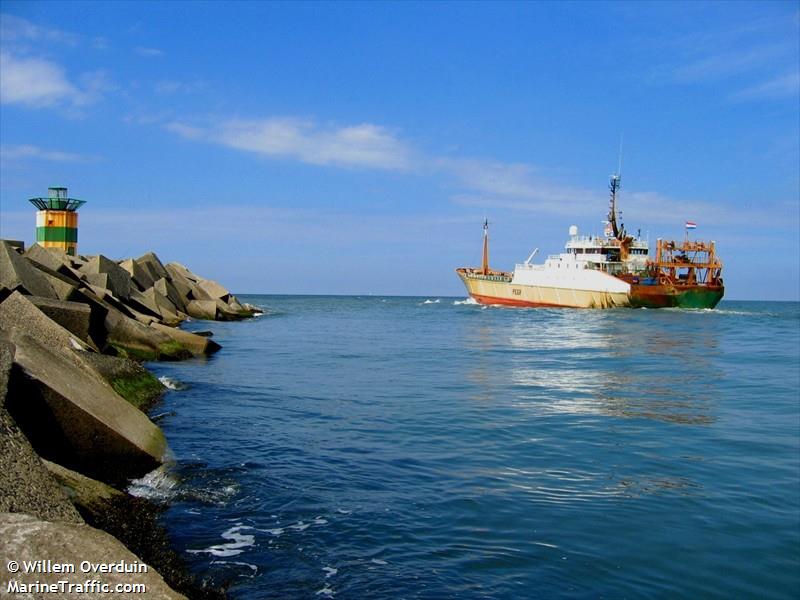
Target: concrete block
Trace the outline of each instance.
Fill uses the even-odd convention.
[[[198,287],[204,291],[212,299],[222,299],[226,304],[230,296],[230,292],[218,283],[214,281],[205,279],[202,279],[197,282]]]
[[[43,313],[56,323],[75,335],[89,346],[95,346],[89,334],[91,311],[89,306],[83,303],[29,296],[27,299]]]
[[[107,533],[84,524],[46,522],[28,514],[0,514],[0,537],[3,557],[13,558],[18,562],[39,560],[78,565],[83,561],[91,563],[116,564],[121,562],[131,565],[144,564],[118,540]],[[27,585],[37,582],[44,584],[57,584],[62,581],[75,585],[85,585],[88,579],[97,580],[113,588],[119,584],[142,584],[148,592],[144,595],[150,600],[186,600],[186,597],[174,591],[153,567],[148,566],[146,573],[94,573],[89,576],[76,568],[74,573],[20,573],[13,576],[14,580]],[[77,598],[100,598],[102,595],[87,589],[86,593],[68,595]],[[5,561],[0,567],[0,579],[7,583],[12,578],[7,571]],[[134,597],[126,593],[125,597]],[[34,595],[22,595],[26,598]]]
[[[72,271],[69,267],[62,265],[61,270],[53,270],[42,264],[32,260],[31,264],[38,269],[42,276],[46,279],[53,289],[58,299],[63,300],[71,300],[80,284],[79,278],[72,275]],[[33,247],[39,247],[38,245]]]
[[[62,351],[73,348],[79,348],[83,350],[96,349],[93,345],[82,340],[79,335],[73,333],[55,322],[39,309],[29,298],[15,291],[0,304],[0,326],[7,331],[17,330],[31,336],[47,346],[57,351]]]
[[[217,315],[217,303],[213,300],[190,300],[187,304],[187,312],[191,317],[199,319],[215,320]]]
[[[134,406],[141,410],[145,410],[161,397],[166,388],[158,379],[138,362],[130,359],[94,353],[82,353],[77,356],[95,371],[121,396]]]
[[[135,286],[141,291],[153,286],[154,281],[149,272],[133,259],[127,259],[119,263],[119,266],[129,273]]]
[[[177,314],[177,310],[167,297],[158,292],[154,286],[141,293],[152,304],[156,306],[161,318],[161,321],[170,325],[176,325],[181,322]]]
[[[189,301],[192,288],[195,282],[190,281],[187,277],[185,277],[182,271],[176,268],[176,263],[170,263],[165,267],[168,272],[170,277],[169,280],[176,290],[184,304]]]
[[[0,243],[0,287],[5,287],[11,290],[19,290],[27,294],[53,298],[57,297],[55,292],[48,282],[27,258],[18,253],[7,241],[3,240]]]
[[[221,349],[221,346],[207,337],[202,336],[173,327],[170,327],[156,323],[153,323],[149,326],[168,335],[179,342],[196,356],[207,355],[212,354]]]
[[[61,352],[49,348],[30,336],[16,331],[11,337],[16,349],[14,361],[27,376],[20,382],[19,393],[10,395],[6,403],[7,409],[40,456],[59,463],[106,482],[119,482],[132,477],[139,477],[161,464],[167,450],[163,433],[142,413],[117,394],[99,375],[72,352]]]
[[[128,298],[132,285],[132,279],[130,274],[115,262],[102,255],[92,256],[80,269],[80,272],[87,276],[87,280],[91,283],[110,289],[117,298],[124,299]],[[88,278],[90,276],[105,275],[105,280],[103,284],[95,282]]]
[[[0,406],[0,513],[26,513],[50,521],[82,523],[82,519],[60,486],[47,470],[27,439],[6,409]],[[0,549],[0,556],[4,558],[13,558]],[[1,549],[5,540],[0,538]],[[6,565],[4,560],[0,569]]]
[[[129,306],[130,306],[140,313],[152,316],[158,319],[161,319],[161,313],[158,306],[153,298],[137,290],[132,290],[128,302]]]
[[[42,265],[53,271],[57,271],[62,267],[71,263],[68,259],[66,253],[57,248],[46,248],[37,243],[31,246],[24,254],[24,256],[35,263]]]
[[[186,306],[186,301],[185,299],[170,280],[166,278],[161,278],[155,282],[153,288],[162,295],[168,298],[177,311],[185,312]]]
[[[167,278],[168,274],[163,265],[156,255],[152,252],[149,252],[134,260],[134,261],[147,271],[153,282],[161,278]]]
[[[15,378],[24,377],[13,365],[15,346],[5,337],[0,337],[0,512],[25,512],[44,519],[56,521],[82,522],[81,518],[58,485],[45,468],[40,459],[5,407],[5,399],[11,394],[18,395]]]
[[[108,274],[104,273],[85,273],[83,276],[84,281],[85,281],[93,287],[97,287],[109,290],[110,292],[109,279]]]

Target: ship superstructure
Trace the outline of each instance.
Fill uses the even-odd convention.
[[[713,308],[724,294],[721,276],[722,265],[716,256],[714,242],[691,242],[687,237],[683,244],[658,239],[656,247],[656,258],[651,260],[648,240],[638,235],[629,235],[623,224],[618,222],[617,199],[621,180],[619,174],[611,175],[610,186],[609,211],[603,235],[579,236],[577,226],[570,226],[568,240],[562,253],[548,256],[542,265],[531,262],[538,250],[534,251],[525,262],[516,265],[513,272],[494,271],[488,264],[488,222],[484,222],[483,261],[481,268],[458,268],[457,272],[472,297],[479,303],[527,307],[545,306],[586,308],[639,307],[666,307],[671,306]]]

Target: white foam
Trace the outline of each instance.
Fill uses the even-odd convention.
[[[171,499],[175,494],[179,481],[167,469],[163,464],[162,466],[148,473],[141,478],[132,480],[128,488],[128,492],[133,496],[155,500],[165,501]]]
[[[337,512],[341,514],[351,514],[352,512],[353,511],[345,510],[340,508],[336,510],[338,511]]]
[[[385,561],[380,559],[372,559],[371,562],[378,565],[385,565],[389,564]]]
[[[291,529],[302,531],[306,529],[310,526],[310,523],[305,523],[302,521],[297,522],[299,523],[289,526],[290,530]]]
[[[226,540],[230,540],[227,543],[214,545],[205,549],[197,550],[187,550],[187,552],[196,554],[201,553],[206,553],[220,557],[229,557],[238,555],[245,551],[243,549],[255,545],[255,536],[241,533],[242,531],[254,528],[242,525],[238,522],[235,526],[227,530],[219,536]]]
[[[474,298],[470,297],[467,298],[463,300],[458,300],[454,301],[453,305],[477,305],[478,303]]]
[[[421,304],[434,304],[439,303],[442,301],[439,299],[433,300],[427,299]]]
[[[177,391],[188,389],[188,386],[184,383],[174,378],[166,376],[162,376],[158,378],[163,385],[169,389]]]
[[[252,564],[244,562],[232,561],[218,560],[214,560],[209,564],[227,564],[241,566],[249,568],[252,570],[254,577],[258,572],[258,567]]]
[[[328,566],[322,568],[322,570],[326,572],[326,579],[337,574],[338,573],[338,569],[331,567],[326,567]]]
[[[326,524],[329,522],[328,521],[320,516],[319,516],[314,519],[314,524],[321,525]]]
[[[335,593],[333,589],[331,589],[326,583],[326,586],[315,593],[315,595],[323,595],[329,597],[331,597],[335,595]]]

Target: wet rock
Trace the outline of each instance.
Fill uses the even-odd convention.
[[[191,317],[199,319],[215,320],[217,313],[217,303],[213,300],[191,300],[186,304],[187,312]]]
[[[138,362],[130,359],[93,353],[86,353],[78,356],[82,361],[88,364],[122,397],[138,409],[145,411],[160,399],[165,389],[164,385],[151,373]]]
[[[196,356],[209,355],[216,352],[221,349],[221,346],[207,337],[202,336],[179,329],[162,325],[153,322],[150,326],[168,335],[188,349]]]
[[[8,395],[17,393],[13,379],[22,375],[12,372],[13,366],[14,346],[4,338],[0,340],[0,512],[22,512],[32,514],[43,519],[79,523],[83,521],[66,496],[49,473],[25,436],[4,406]]]
[[[26,573],[9,574],[5,559],[0,566],[1,579],[5,582],[13,580],[22,584],[38,582],[55,584],[62,580],[77,585],[85,585],[88,579],[95,579],[112,587],[118,584],[143,584],[147,590],[146,597],[155,600],[175,600],[187,598],[169,587],[159,573],[153,568],[141,562],[139,558],[109,534],[85,524],[57,523],[45,521],[29,515],[4,513],[0,517],[0,556],[20,562],[42,560],[75,565],[75,573]],[[93,573],[89,577],[78,568],[82,561],[98,564],[117,564],[121,562],[130,565],[141,565],[148,566],[145,573]],[[70,598],[100,598],[101,594],[91,593],[69,594]],[[33,598],[40,597],[39,593],[19,596]]]
[[[120,355],[139,360],[182,360],[193,355],[178,342],[169,336],[124,315],[119,311],[111,309],[106,313],[105,326],[107,333],[106,339],[107,343],[115,348]]]
[[[39,455],[107,482],[111,482],[142,475],[160,464],[167,450],[163,433],[146,416],[123,399],[93,370],[72,351],[53,350],[26,334],[17,331],[12,333],[11,340],[16,347],[14,360],[25,376],[15,379],[14,394],[10,393],[5,406]]]
[[[27,294],[51,298],[55,298],[56,294],[48,282],[32,264],[29,260],[20,254],[5,240],[0,240],[0,287],[4,287],[10,290],[19,290]]]

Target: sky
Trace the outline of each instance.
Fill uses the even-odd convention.
[[[608,203],[608,178],[621,164],[622,188],[619,200],[627,230],[655,238],[682,239],[686,220],[697,222],[694,239],[714,240],[724,264],[727,300],[800,300],[800,2],[322,3],[1,2],[0,7],[0,237],[34,242],[36,209],[27,202],[59,184],[87,203],[80,209],[79,252],[121,259],[155,251],[164,262],[176,261],[238,293],[465,296],[454,268],[480,264],[483,219],[490,221],[492,267],[509,271],[538,247],[540,257],[561,252],[571,224],[586,234],[601,233]]]

